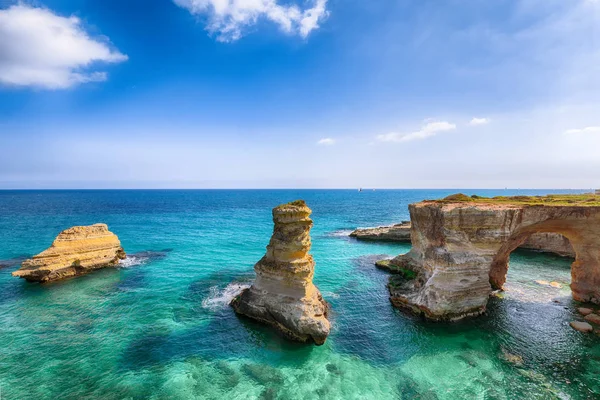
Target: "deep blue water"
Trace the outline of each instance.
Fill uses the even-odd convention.
[[[79,399],[83,398],[222,399],[517,399],[583,399],[600,398],[600,337],[574,332],[567,324],[577,317],[568,287],[570,279],[570,260],[526,251],[512,254],[505,299],[493,299],[486,316],[451,324],[430,323],[395,310],[389,303],[386,287],[387,275],[373,267],[374,260],[408,251],[409,245],[358,242],[345,236],[353,228],[394,223],[408,219],[408,203],[447,196],[457,190],[384,190],[358,192],[354,190],[138,190],[134,191],[0,191],[0,399]],[[316,261],[315,282],[332,306],[333,332],[324,346],[318,347],[287,342],[269,329],[235,315],[227,304],[239,286],[252,282],[252,265],[262,257],[272,232],[271,209],[278,204],[301,198],[313,209],[312,252]],[[104,222],[117,234],[130,257],[122,268],[102,270],[86,276],[44,285],[28,283],[10,276],[22,259],[46,249],[58,233],[69,226]],[[469,195],[547,194],[542,190],[462,190]],[[548,288],[535,283],[539,279],[562,282],[563,289]]]

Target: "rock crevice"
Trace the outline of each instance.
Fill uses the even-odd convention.
[[[250,288],[245,290],[231,302],[236,312],[274,327],[288,338],[302,342],[313,342],[319,345],[324,343],[330,330],[330,324],[327,318],[328,306],[312,281],[315,262],[309,252],[311,246],[310,231],[312,224],[310,217],[311,211],[302,200],[281,205],[273,209],[274,230],[265,255],[254,267],[256,274],[256,279]]]

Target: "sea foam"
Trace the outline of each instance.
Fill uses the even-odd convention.
[[[211,287],[209,295],[202,302],[202,307],[208,309],[215,310],[229,305],[234,298],[238,295],[244,290],[251,286],[248,284],[231,283],[221,290],[216,286]]]

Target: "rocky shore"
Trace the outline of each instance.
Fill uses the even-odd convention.
[[[312,282],[315,263],[312,256],[308,254],[311,246],[310,230],[313,224],[310,218],[311,211],[303,201],[299,200],[273,208],[274,230],[265,255],[254,267],[256,274],[256,279],[250,288],[245,290],[232,301],[231,305],[237,313],[267,324],[273,327],[290,339],[302,342],[313,342],[318,345],[323,345],[330,331],[330,324],[327,318],[328,305],[323,299],[320,292]]]
[[[60,233],[48,249],[23,262],[20,269],[12,273],[13,276],[23,278],[28,281],[43,282],[53,281],[73,276],[85,274],[97,269],[118,265],[119,259],[125,259],[125,254],[118,238],[115,234],[109,231],[106,224],[96,224],[88,226],[76,226],[65,230]]]
[[[410,242],[411,238],[411,225],[410,221],[403,221],[403,223],[386,226],[382,226],[370,228],[358,228],[348,235],[359,240],[372,241],[398,242],[403,243]],[[575,258],[575,253],[568,239],[561,235],[556,233],[534,233],[523,242],[518,248],[555,254],[561,256]]]
[[[410,234],[411,232],[411,226],[410,221],[402,221],[402,223],[398,224],[368,228],[358,228],[349,234],[350,237],[353,237],[359,240],[376,241],[403,242],[410,242],[411,238]]]

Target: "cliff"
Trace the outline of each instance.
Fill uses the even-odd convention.
[[[568,239],[561,235],[556,233],[538,233],[532,235],[526,239],[524,243],[519,246],[519,248],[555,254],[562,256],[575,258],[575,253]],[[411,226],[410,222],[401,222],[403,223],[387,226],[382,226],[370,228],[358,228],[348,235],[359,240],[372,241],[400,242],[405,243],[411,240],[410,236]]]
[[[313,223],[310,217],[311,211],[302,200],[281,205],[273,209],[274,230],[265,255],[254,267],[256,274],[256,279],[250,288],[244,291],[230,303],[236,312],[272,326],[289,338],[301,342],[313,342],[319,345],[324,343],[330,331],[330,324],[327,318],[328,305],[323,299],[319,291],[312,282],[315,263],[312,256],[308,254],[311,246],[310,231]]]
[[[576,300],[600,303],[600,206],[572,204],[557,201],[551,205],[538,205],[522,201],[510,202],[509,197],[500,202],[470,201],[427,201],[409,205],[412,225],[412,251],[390,261],[388,269],[401,274],[390,279],[390,299],[395,306],[411,309],[435,320],[450,320],[479,314],[485,311],[488,298],[493,289],[501,289],[505,281],[510,253],[532,235],[540,233],[556,233],[568,238],[576,254],[576,259],[572,266],[572,293]]]
[[[107,224],[95,224],[88,226],[77,226],[67,229],[60,233],[48,249],[23,262],[20,269],[12,273],[13,276],[20,277],[30,281],[44,282],[57,280],[72,276],[81,275],[100,268],[116,265],[120,259],[125,259],[125,254],[117,236],[108,230]]]

